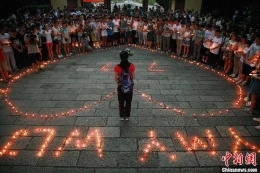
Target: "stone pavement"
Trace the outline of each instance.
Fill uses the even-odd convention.
[[[256,162],[259,162],[259,156],[260,132],[253,127],[257,124],[251,120],[253,116],[243,112],[240,107],[245,103],[236,104],[239,98],[246,93],[246,88],[240,88],[220,75],[202,67],[198,64],[192,64],[177,58],[171,58],[167,55],[130,47],[135,54],[128,59],[136,65],[135,93],[133,98],[130,122],[120,122],[118,114],[118,105],[116,93],[112,93],[117,86],[113,80],[114,74],[111,70],[119,62],[119,51],[126,47],[121,47],[91,53],[67,59],[48,65],[45,70],[39,74],[30,73],[23,76],[10,85],[6,102],[4,94],[0,94],[0,172],[6,173],[13,172],[22,173],[26,172],[59,173],[71,172],[76,173],[166,173],[171,172],[208,173],[219,172],[219,167],[225,167],[225,163],[220,159],[228,152],[232,153],[237,148],[238,152],[242,152],[244,157],[242,167],[245,167],[246,152],[250,153],[257,152]],[[154,62],[153,70],[166,70],[163,72],[149,72],[148,70]],[[232,157],[228,165],[234,166]],[[1,83],[0,88],[4,89],[6,84]]]

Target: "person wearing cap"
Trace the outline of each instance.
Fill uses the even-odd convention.
[[[118,82],[117,83],[117,87],[119,106],[119,110],[120,120],[129,120],[131,109],[131,104],[133,95],[133,91],[130,93],[126,94],[122,92],[121,87],[121,81],[120,76],[124,68],[124,71],[129,71],[132,76],[132,80],[135,79],[135,66],[134,64],[129,62],[128,59],[129,55],[128,51],[124,50],[122,51],[121,51],[119,55],[121,60],[120,64],[116,65],[114,69],[114,81]]]

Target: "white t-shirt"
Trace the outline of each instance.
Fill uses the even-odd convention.
[[[5,44],[11,42],[9,41],[10,37],[11,36],[7,33],[2,34],[4,35],[0,34],[0,39],[4,45],[2,45],[2,48],[3,52],[13,52],[12,47],[11,49],[11,44]]]
[[[256,43],[254,43],[249,47],[250,53],[249,51],[249,56],[247,57],[251,58],[254,54],[260,54],[260,45],[256,45]]]
[[[204,40],[212,40],[214,36],[214,31],[211,31],[207,30],[205,31]],[[203,45],[205,48],[209,48],[211,44],[211,42],[204,42]]]
[[[57,40],[61,40],[61,35],[57,36],[57,34],[60,34],[60,27],[54,28],[56,27],[52,27],[53,32],[54,36],[54,40],[59,39]]]
[[[215,36],[212,41],[212,43],[211,47],[214,48],[218,46],[220,46],[218,48],[211,50],[209,51],[212,53],[217,55],[219,53],[220,47],[221,43],[222,45],[222,37],[217,38],[216,36]]]
[[[119,19],[115,20],[115,18],[112,22],[114,23],[114,26],[113,31],[115,32],[119,32],[119,28],[118,30],[120,20]]]
[[[133,21],[132,27],[133,28],[131,29],[136,31],[138,26],[138,21]]]
[[[185,38],[186,36],[185,40],[188,41],[190,40],[190,37],[189,36],[191,35],[191,31],[185,31],[183,35]],[[187,37],[188,37],[188,38],[187,39]]]
[[[183,39],[183,34],[185,31],[186,26],[185,28],[185,26],[183,27],[182,28],[180,24],[177,28],[177,33],[178,31],[177,35],[177,39]],[[178,33],[179,33],[179,34],[178,35]]]
[[[174,24],[173,26],[172,24],[171,30],[173,31],[172,35],[172,39],[176,39],[177,36],[175,31],[177,31],[177,27],[178,28],[176,24]]]
[[[147,35],[147,33],[148,25],[145,25],[144,23],[143,28],[143,35]]]
[[[53,31],[49,30],[48,31],[44,31],[44,32],[46,39],[46,43],[52,43],[52,41],[51,32]]]

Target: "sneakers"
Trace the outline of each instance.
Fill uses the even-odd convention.
[[[260,130],[260,124],[259,126],[255,126],[256,129],[259,130]]]
[[[254,121],[258,123],[260,123],[260,118],[253,118]]]
[[[128,121],[129,119],[129,117],[125,117],[124,119],[124,117],[120,117],[121,122],[122,121],[126,120],[124,121]]]
[[[234,78],[235,81],[239,81],[240,79],[239,75],[238,77]]]
[[[243,82],[243,79],[241,79],[235,84],[239,84]]]
[[[233,78],[237,76],[234,74],[230,74],[232,75],[228,75]]]
[[[241,82],[241,86],[243,86],[247,85],[247,82],[249,81],[244,80],[246,81]]]

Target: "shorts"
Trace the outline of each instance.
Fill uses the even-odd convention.
[[[40,53],[35,53],[31,54],[28,54],[28,58],[31,60],[31,63],[36,63],[36,61],[41,61],[41,58]]]
[[[202,55],[208,56],[210,51],[209,50],[209,49],[203,46],[201,52]]]
[[[234,55],[233,51],[224,51],[223,56],[224,57],[228,59],[234,59]]]
[[[71,34],[70,35],[71,40],[73,38],[77,39],[77,34],[76,33],[73,33]]]
[[[53,44],[51,41],[50,43],[46,43],[47,46],[52,46]]]
[[[71,43],[71,37],[69,40],[63,37],[62,39],[62,43],[65,44]]]
[[[101,35],[102,36],[106,37],[107,35],[108,37],[107,30],[102,30]]]
[[[107,38],[107,42],[113,42],[113,35],[108,35]]]
[[[7,61],[5,60],[1,61],[0,62],[0,71],[4,71],[2,70],[8,71]]]
[[[113,39],[114,40],[119,40],[120,36],[120,33],[118,32],[114,32]]]
[[[153,41],[153,32],[148,32],[147,35],[147,41]]]
[[[188,46],[190,46],[190,40],[186,40],[184,39],[182,44]]]
[[[156,43],[161,44],[162,42],[162,36],[160,35],[156,35]]]
[[[250,65],[244,63],[243,66],[242,74],[245,74],[247,77],[253,70],[257,69],[255,67],[251,67]]]
[[[257,95],[260,93],[260,80],[254,79],[253,80],[255,81],[251,81],[254,83],[252,83],[250,88],[249,91],[250,94]]]
[[[61,40],[55,39],[53,41],[54,46],[55,45],[59,44],[59,41]]]

